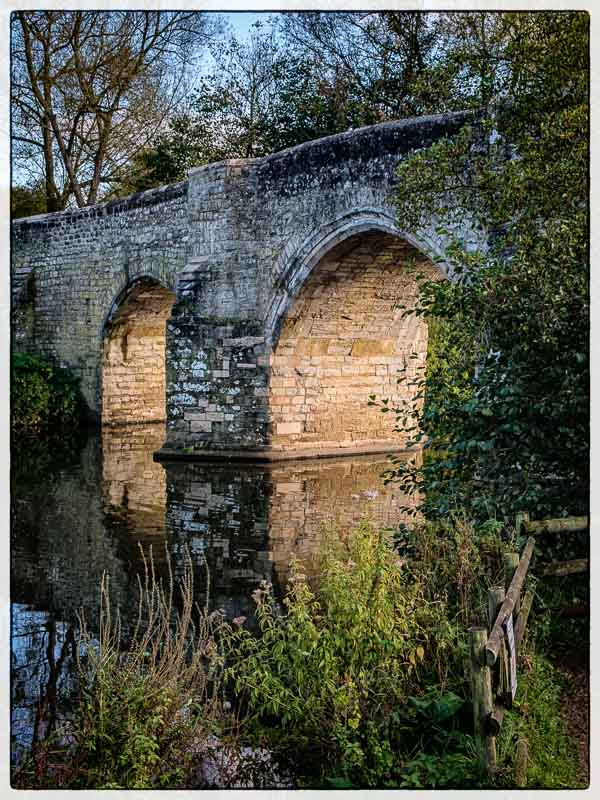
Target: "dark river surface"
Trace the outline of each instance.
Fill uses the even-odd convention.
[[[38,443],[12,456],[11,595],[12,604],[11,673],[13,759],[69,707],[67,699],[72,686],[77,611],[84,608],[90,630],[98,629],[100,583],[104,572],[110,574],[112,603],[118,606],[125,622],[136,614],[136,576],[143,568],[139,543],[147,554],[151,545],[158,574],[165,574],[167,551],[176,574],[182,571],[186,547],[193,557],[197,598],[225,611],[229,617],[254,615],[251,593],[264,578],[281,594],[285,586],[292,553],[307,563],[316,555],[323,526],[333,521],[342,532],[366,517],[379,526],[394,527],[408,518],[402,508],[409,503],[396,486],[385,486],[381,476],[390,463],[385,455],[299,461],[259,466],[154,462],[153,453],[165,442],[165,426],[153,424],[92,433],[66,456]]]

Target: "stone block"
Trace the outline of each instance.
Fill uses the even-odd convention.
[[[302,431],[302,425],[300,422],[282,423],[281,422],[277,424],[277,435],[283,435],[300,434]]]

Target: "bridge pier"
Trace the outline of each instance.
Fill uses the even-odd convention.
[[[159,453],[160,457],[216,454],[239,451],[249,455],[266,447],[268,443],[268,360],[262,323],[258,321],[196,316],[192,308],[177,304],[167,325],[167,441]]]

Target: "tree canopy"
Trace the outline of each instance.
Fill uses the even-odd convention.
[[[183,178],[188,167],[224,159],[261,156],[316,138],[375,123],[425,113],[468,108],[485,103],[488,76],[496,67],[494,41],[496,23],[487,15],[472,15],[471,26],[483,40],[470,62],[463,58],[463,32],[451,15],[414,12],[303,12],[279,14],[271,26],[257,23],[246,43],[232,37],[211,47],[214,69],[200,80],[183,112],[172,116],[169,125],[133,165],[128,181],[123,184],[124,193]]]
[[[444,515],[454,507],[485,516],[527,509],[542,515],[586,510],[589,481],[589,310],[588,220],[588,19],[586,13],[502,14],[501,19],[503,72],[494,74],[495,103],[486,106],[478,124],[409,158],[401,167],[397,205],[402,223],[417,226],[434,215],[452,242],[450,256],[458,281],[421,281],[421,305],[417,312],[426,316],[437,331],[430,366],[420,385],[426,401],[420,409],[398,409],[399,426],[405,430],[416,424],[421,431],[414,437],[436,451],[421,467],[398,468],[395,476],[410,488],[425,488],[429,513]],[[453,224],[467,215],[489,234],[486,247],[472,253],[453,231]]]
[[[28,186],[43,184],[47,211],[61,210],[72,200],[79,206],[93,204],[119,179],[122,171],[140,151],[148,147],[182,96],[189,67],[193,64],[200,45],[207,40],[213,24],[206,15],[195,12],[57,11],[16,11],[11,20],[12,78],[11,82],[13,158],[17,172],[25,175]]]

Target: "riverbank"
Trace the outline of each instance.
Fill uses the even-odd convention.
[[[150,562],[141,615],[150,623],[133,636],[110,619],[111,600],[106,582],[103,591],[104,620],[96,646],[85,628],[77,650],[88,654],[77,666],[86,703],[75,701],[71,748],[53,748],[51,761],[45,744],[40,742],[16,775],[15,784],[22,788],[188,788],[222,781],[223,770],[215,772],[214,763],[224,757],[237,766],[229,788],[248,786],[274,788],[277,776],[288,776],[297,788],[463,788],[515,786],[510,751],[500,763],[497,778],[491,779],[480,773],[472,733],[469,678],[462,669],[468,626],[486,618],[487,584],[501,566],[503,539],[462,522],[444,526],[423,525],[396,545],[390,535],[364,523],[350,532],[330,529],[321,546],[316,573],[310,573],[300,562],[292,560],[290,579],[282,600],[267,581],[254,590],[256,628],[249,628],[247,618],[202,609],[191,641],[188,636],[193,597],[193,562],[189,556],[181,579],[182,603],[173,629],[173,601]],[[526,732],[530,745],[532,786],[574,786],[569,760],[570,746],[560,716],[559,689],[551,667],[528,648],[523,684],[511,725]],[[552,731],[553,752],[548,752],[546,730]],[[189,645],[191,662],[183,655]]]
[[[554,662],[557,669],[565,679],[565,688],[562,695],[561,712],[564,721],[567,728],[569,737],[574,743],[577,756],[577,773],[581,787],[589,787],[590,771],[589,727],[590,715],[590,696],[589,651],[585,649],[577,649],[566,653],[562,653]]]

